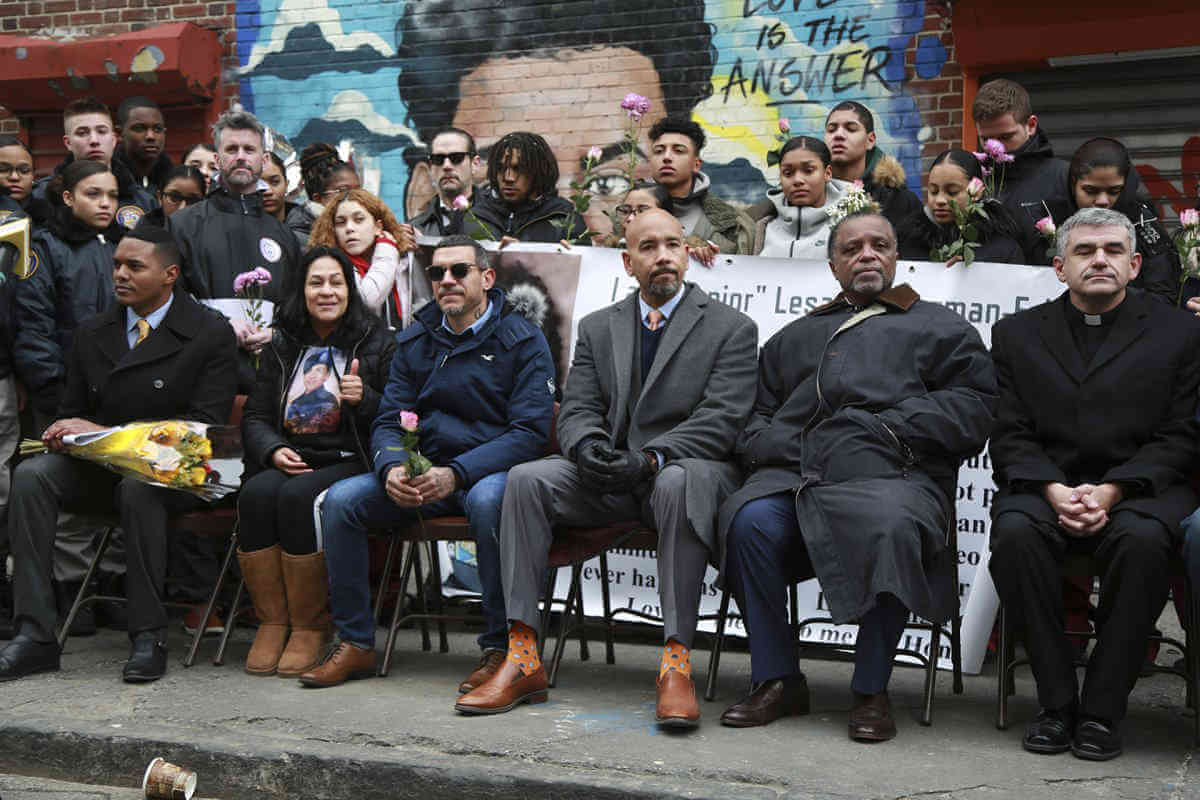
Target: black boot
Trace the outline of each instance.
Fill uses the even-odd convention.
[[[142,683],[155,681],[165,675],[167,668],[166,630],[152,630],[139,632],[131,638],[130,656],[123,669],[123,680],[127,683]]]

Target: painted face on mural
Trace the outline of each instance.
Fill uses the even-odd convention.
[[[564,50],[547,57],[493,58],[467,75],[460,84],[460,100],[452,125],[472,132],[481,150],[507,132],[530,129],[546,138],[558,160],[560,172],[559,192],[570,192],[570,183],[582,177],[588,149],[599,146],[604,154],[602,162],[594,166],[587,188],[594,197],[585,218],[591,230],[602,233],[611,232],[610,214],[631,186],[624,174],[628,161],[621,148],[629,118],[619,105],[627,92],[636,92],[650,99],[651,107],[647,120],[665,114],[665,100],[658,74],[649,58],[628,48],[601,47],[584,50]],[[634,179],[648,179],[650,172],[643,155],[649,151],[648,120],[639,128],[639,156]],[[586,133],[580,130],[582,76],[604,74],[604,85],[587,87],[583,107],[589,116]]]
[[[876,137],[874,132],[868,132],[853,110],[843,109],[830,115],[826,123],[824,134],[824,140],[831,153],[833,165],[840,167],[851,167],[865,163],[869,151],[875,147]]]
[[[263,144],[261,135],[253,130],[225,129],[221,134],[217,157],[222,184],[235,192],[245,193],[253,191],[262,173],[264,157]]]
[[[77,160],[91,160],[109,164],[117,139],[111,118],[107,114],[99,113],[84,113],[70,117],[64,121],[64,145]]]

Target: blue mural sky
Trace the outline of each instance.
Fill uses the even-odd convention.
[[[712,79],[713,93],[692,112],[711,138],[704,154],[708,170],[738,187],[728,194],[752,201],[775,176],[765,166],[765,153],[774,147],[779,118],[788,118],[794,133],[819,134],[828,110],[840,100],[857,99],[876,113],[878,145],[900,158],[914,187],[919,185],[919,146],[925,137],[914,100],[904,92],[904,52],[924,25],[925,3],[878,0],[711,0],[704,5],[704,18],[712,27],[716,58]],[[404,0],[365,2],[358,0],[238,0],[238,54],[242,64],[241,103],[299,147],[314,141],[351,140],[364,171],[382,177],[378,190],[388,204],[402,210],[408,171],[403,151],[415,145],[416,133],[405,124],[408,111],[397,90],[396,25],[404,10]],[[938,75],[947,57],[936,35],[918,40],[916,69],[920,78]]]

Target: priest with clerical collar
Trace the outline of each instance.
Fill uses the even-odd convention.
[[[1119,727],[1125,715],[1128,695],[1139,676],[1153,625],[1167,598],[1169,561],[1181,538],[1180,522],[1197,504],[1188,480],[1198,456],[1197,391],[1200,384],[1200,321],[1182,310],[1167,308],[1130,284],[1141,268],[1134,227],[1123,214],[1101,207],[1081,210],[1059,227],[1054,268],[1067,289],[1063,296],[1000,321],[992,330],[993,356],[1001,394],[997,422],[989,447],[999,493],[992,507],[990,570],[999,593],[1026,644],[1042,710],[1026,729],[1023,748],[1042,755],[1070,751],[1081,759],[1108,760],[1123,752]],[[1080,689],[1077,682],[1073,648],[1065,635],[1061,567],[1064,555],[1080,553],[1092,557],[1101,586],[1097,618],[1098,637]]]

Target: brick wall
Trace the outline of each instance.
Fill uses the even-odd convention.
[[[55,38],[106,35],[183,19],[219,31],[223,52],[222,68],[228,102],[241,101],[298,146],[317,140],[347,142],[368,179],[394,208],[419,204],[422,176],[411,169],[418,129],[456,121],[474,128],[485,145],[507,130],[525,128],[543,131],[553,143],[565,176],[578,172],[577,159],[591,145],[618,141],[625,122],[615,104],[626,90],[656,96],[651,118],[661,115],[665,98],[699,75],[710,78],[711,94],[690,112],[710,136],[704,156],[716,184],[735,199],[752,200],[777,177],[765,164],[765,152],[774,148],[777,119],[788,117],[794,132],[819,133],[827,109],[841,99],[859,99],[875,112],[881,146],[902,158],[913,187],[933,154],[960,141],[962,77],[957,65],[947,3],[886,0],[739,0],[642,0],[607,4],[620,18],[597,14],[586,1],[511,0],[499,6],[489,0],[455,0],[444,8],[467,12],[453,19],[443,9],[409,27],[403,23],[405,0],[259,0],[255,2],[159,3],[148,0],[4,0],[0,14],[1,32]],[[493,53],[492,61],[458,73],[444,64],[410,64],[397,57],[397,43],[446,32],[462,51]],[[441,90],[462,98],[430,113],[416,114],[396,84],[403,68],[453,76]],[[556,57],[548,60],[510,51],[518,40],[499,18],[515,14],[520,32],[535,32]],[[647,58],[650,49],[688,46],[688,30],[710,31],[713,60],[695,59],[693,50]],[[621,40],[632,29],[639,40],[614,49],[598,49]],[[663,66],[682,55],[685,68],[671,72]],[[417,52],[439,54],[449,48],[425,44]],[[0,130],[12,131],[12,118],[0,120]]]

